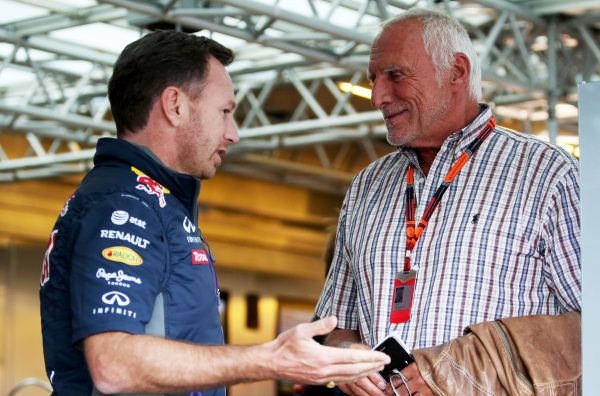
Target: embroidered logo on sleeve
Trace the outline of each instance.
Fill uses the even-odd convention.
[[[194,233],[196,230],[196,228],[192,221],[186,216],[184,219],[182,224],[184,229],[187,233]]]
[[[107,239],[117,239],[129,242],[130,243],[143,249],[144,249],[151,243],[146,239],[142,238],[136,235],[130,233],[117,230],[111,230],[101,229],[100,232],[100,238]]]
[[[137,176],[137,180],[140,184],[137,185],[136,188],[145,192],[150,195],[156,195],[158,198],[160,207],[163,208],[166,206],[165,194],[170,194],[170,190],[158,183],[138,169],[132,166],[131,169]]]
[[[64,217],[67,213],[69,209],[69,205],[70,201],[74,198],[75,194],[76,193],[74,193],[70,195],[70,196],[66,201],[60,213],[60,217]]]
[[[124,316],[132,318],[136,318],[138,314],[134,311],[124,308],[129,305],[131,301],[129,297],[125,294],[121,292],[115,291],[111,291],[102,295],[102,302],[106,305],[92,309],[92,315],[105,315],[107,314]]]
[[[41,277],[40,282],[40,286],[44,286],[48,282],[50,278],[50,256],[55,245],[56,238],[58,233],[58,229],[54,229],[51,234],[48,242],[48,246],[43,260],[43,264]]]
[[[114,271],[107,271],[101,267],[96,270],[96,278],[103,279],[111,286],[117,286],[127,288],[129,288],[133,285],[140,285],[143,283],[141,278],[135,276],[129,275],[122,270]]]
[[[111,218],[111,222],[116,225],[123,225],[128,222],[136,225],[141,228],[146,229],[146,221],[137,218],[129,215],[128,211],[121,210],[117,210],[112,213]]]
[[[193,251],[192,249],[192,264],[195,265],[204,265],[209,264],[209,260],[208,255],[205,250],[198,249],[194,249]]]
[[[120,262],[127,265],[133,266],[137,266],[142,265],[143,261],[142,257],[136,252],[130,248],[125,246],[114,246],[106,248],[102,251],[102,256],[106,259],[111,261]]]
[[[191,235],[187,235],[186,238],[189,243],[201,243],[201,238],[197,235],[193,235],[196,233],[196,229],[197,229],[193,222],[186,216],[184,219],[182,224],[184,229],[188,234],[193,234]]]

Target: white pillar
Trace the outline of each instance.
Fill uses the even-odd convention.
[[[579,84],[579,124],[580,150],[582,230],[583,304],[582,308],[583,394],[595,394],[600,387],[600,376],[596,375],[600,366],[600,311],[598,303],[600,299],[600,250],[597,245],[600,240],[600,209],[597,205],[600,194],[600,154],[600,91],[600,82]]]

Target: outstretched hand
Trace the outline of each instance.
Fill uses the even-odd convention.
[[[371,373],[366,377],[361,378],[354,382],[350,382],[342,384],[339,384],[339,388],[345,393],[350,396],[381,396],[385,394],[386,387],[386,383],[378,373]],[[368,350],[372,350],[368,345],[360,343],[353,343],[348,346],[348,348]]]
[[[266,345],[272,349],[272,368],[277,378],[284,379],[295,383],[312,384],[325,384],[331,381],[338,383],[354,382],[380,370],[389,362],[389,358],[386,354],[370,350],[330,347],[321,345],[314,341],[312,337],[330,333],[336,326],[338,318],[328,317],[314,322],[301,324],[280,334],[276,339]]]

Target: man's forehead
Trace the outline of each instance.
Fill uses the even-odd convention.
[[[368,68],[371,69],[374,65],[376,63],[381,59],[381,55],[374,47],[370,54]]]
[[[376,42],[374,43],[370,54],[368,68],[368,73],[373,73],[377,71],[381,71],[387,68],[392,65],[389,63],[394,63],[397,61],[397,57],[393,56],[393,52],[385,47]]]
[[[420,21],[413,19],[407,19],[398,21],[391,25],[387,26],[377,35],[372,44],[372,51],[385,47],[393,46],[396,43],[400,41],[411,41],[420,39],[422,37],[423,27]]]
[[[379,65],[381,56],[377,51],[372,51],[370,55],[369,62],[367,68],[367,77],[371,82],[374,78],[374,75],[379,71],[381,71],[381,66]]]
[[[386,42],[382,41],[382,38],[380,34],[374,41],[371,48],[369,60],[369,68],[372,63],[374,63],[379,62],[385,54],[387,52],[386,49],[385,43]]]
[[[397,26],[391,26],[382,31],[375,39],[372,44],[370,54],[369,62],[376,62],[380,61],[383,57],[395,48],[395,44],[401,39],[395,32]]]
[[[376,38],[373,42],[370,53],[369,62],[369,71],[373,67],[380,69],[384,69],[391,66],[400,60],[399,55],[413,54],[413,51],[419,51],[423,45],[421,29],[415,29],[414,24],[419,22],[414,20],[404,20],[384,29]]]

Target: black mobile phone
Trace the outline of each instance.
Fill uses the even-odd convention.
[[[414,362],[414,358],[398,334],[393,333],[389,335],[372,349],[383,352],[390,356],[391,360],[390,363],[385,366],[383,370],[379,372],[382,378],[387,382],[389,382],[389,377],[393,374],[393,370],[396,369],[400,371],[410,364]]]

